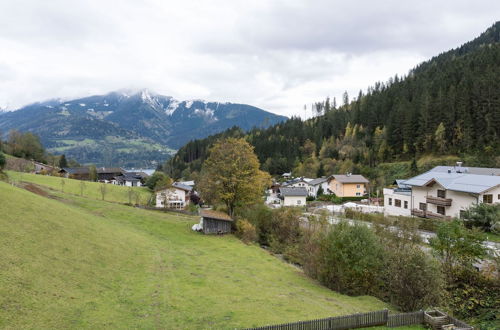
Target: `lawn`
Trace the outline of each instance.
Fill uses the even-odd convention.
[[[169,329],[238,328],[304,320],[384,309],[390,307],[372,296],[350,297],[330,291],[308,278],[298,269],[281,261],[257,246],[248,246],[232,236],[206,236],[189,230],[198,218],[141,209],[53,191],[47,198],[0,181],[0,328],[162,328]]]
[[[45,186],[55,190],[63,191],[68,194],[79,195],[92,199],[102,199],[101,188],[102,184],[100,183],[70,179],[52,176],[38,175],[34,174],[10,171],[6,171],[11,181],[18,182],[20,181],[33,183]],[[128,202],[146,205],[151,197],[151,192],[145,187],[127,187],[107,184],[105,185],[106,191],[104,199],[107,201],[122,203],[130,203]],[[81,185],[83,181],[84,186],[82,191]],[[131,195],[129,191],[135,192]],[[65,185],[61,185],[63,181]],[[136,201],[136,195],[138,198]]]

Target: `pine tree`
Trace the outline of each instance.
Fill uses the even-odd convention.
[[[68,167],[68,163],[64,154],[62,155],[61,156],[59,160],[59,166],[60,168],[64,168]]]

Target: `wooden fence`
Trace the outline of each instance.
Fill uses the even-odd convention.
[[[302,330],[306,329],[329,330],[340,330],[384,325],[387,323],[388,315],[388,310],[387,310],[355,314],[343,316],[320,319],[287,323],[276,325],[272,325],[248,329],[246,330]]]
[[[393,314],[389,315],[388,310],[382,310],[373,312],[355,314],[343,316],[288,323],[245,329],[248,330],[341,330],[379,326],[396,327],[420,324],[425,324],[424,311],[420,311],[407,313]],[[448,316],[449,323],[452,323],[460,329],[472,330],[474,328],[455,318]]]
[[[387,324],[385,324],[389,327],[397,327],[411,325],[419,324],[423,324],[424,322],[424,311],[419,311],[415,312],[394,314],[388,316]]]

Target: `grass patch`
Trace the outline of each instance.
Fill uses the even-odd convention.
[[[39,175],[28,173],[10,171],[6,171],[11,181],[16,182],[27,182],[45,186],[55,190],[63,191],[68,194],[77,195],[93,199],[102,199],[101,191],[100,188],[102,184],[100,183],[50,176]],[[129,203],[129,187],[106,184],[106,189],[105,200],[108,201],[122,203]],[[152,194],[147,187],[130,187],[134,193],[137,193],[139,204],[143,205],[147,204]],[[131,200],[133,204],[136,204],[135,194]],[[83,181],[85,185],[82,194],[81,185]],[[64,180],[64,185],[61,184]]]
[[[279,260],[257,246],[247,246],[232,236],[207,236],[190,231],[191,225],[199,220],[194,217],[150,211],[52,191],[53,197],[49,198],[0,182],[0,296],[0,327],[17,328],[162,328],[170,329],[237,328],[289,322],[378,310],[390,307],[372,296],[349,297],[330,291],[305,276],[300,270]]]

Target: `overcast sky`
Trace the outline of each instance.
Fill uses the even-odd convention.
[[[283,115],[304,115],[303,107],[328,96],[340,98],[345,89],[353,96],[377,81],[385,81],[396,73],[403,74],[420,62],[474,38],[500,18],[500,0],[401,1],[241,0],[214,1],[118,0],[0,0],[0,107],[14,109],[28,103],[58,97],[68,98],[98,94],[125,88],[145,88],[180,99],[200,99],[246,103]]]

